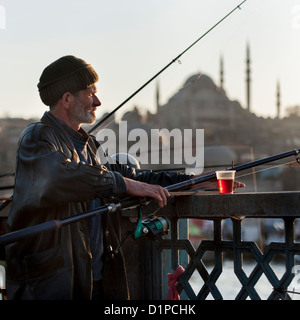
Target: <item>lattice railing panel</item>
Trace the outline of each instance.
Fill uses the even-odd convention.
[[[224,253],[230,253],[233,258],[234,273],[239,283],[241,288],[235,297],[238,300],[251,299],[255,300],[262,299],[261,295],[256,288],[263,276],[270,284],[270,292],[267,299],[290,299],[292,298],[288,288],[294,276],[292,269],[295,264],[295,256],[300,254],[300,243],[294,242],[294,218],[284,217],[285,242],[273,242],[268,245],[263,253],[254,241],[242,241],[242,220],[233,219],[233,240],[222,240],[222,228],[221,219],[214,220],[214,231],[213,240],[204,240],[200,242],[199,246],[195,249],[188,239],[178,239],[178,226],[177,219],[171,219],[171,239],[161,240],[156,243],[154,253],[156,257],[161,256],[163,250],[171,250],[172,259],[172,268],[175,269],[179,263],[178,256],[179,251],[184,251],[188,254],[189,260],[184,272],[180,277],[178,287],[180,291],[185,293],[188,299],[197,300],[212,298],[217,300],[224,299],[222,292],[219,287],[218,281],[223,271],[223,261]],[[280,275],[276,274],[271,265],[273,261],[278,255],[283,256],[285,263],[285,272]],[[244,270],[243,265],[243,257],[246,255],[251,258],[255,262],[255,266],[251,272],[247,274]],[[213,252],[214,260],[213,267],[209,271],[202,258],[209,252]],[[197,272],[202,284],[197,293],[191,284],[191,277]],[[153,270],[159,270],[161,261],[160,259],[154,258],[156,266]],[[156,278],[158,288],[161,278]]]

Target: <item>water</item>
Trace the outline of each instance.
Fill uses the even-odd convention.
[[[242,285],[237,277],[234,272],[233,261],[229,260],[225,260],[223,264],[223,270],[221,274],[216,282],[216,285],[222,295],[224,300],[234,300],[238,294],[242,287]],[[267,300],[273,290],[273,287],[267,278],[263,273],[256,284],[254,288],[262,300]],[[199,292],[203,285],[203,280],[196,269],[189,282],[191,286],[196,294]],[[273,270],[278,278],[281,279],[281,278],[285,272],[285,267],[284,263],[277,262],[269,265]],[[247,262],[243,264],[243,269],[247,277],[248,277],[256,266],[256,263],[247,263]],[[289,293],[290,297],[294,300],[300,300],[300,295],[295,293]],[[206,266],[209,273],[213,270],[213,266]],[[210,293],[206,299],[209,300],[213,300],[214,298]],[[295,288],[292,288],[292,283],[288,289],[292,291],[297,289]]]

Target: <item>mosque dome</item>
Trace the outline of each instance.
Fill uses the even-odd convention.
[[[184,87],[190,85],[192,85],[191,84],[203,89],[213,89],[213,91],[216,87],[216,86],[213,81],[208,75],[200,73],[199,73],[189,77],[185,82],[184,85]]]

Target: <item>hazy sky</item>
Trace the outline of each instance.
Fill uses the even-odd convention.
[[[116,0],[112,1],[96,0],[53,0],[49,1],[35,0],[0,0],[0,116],[25,117],[40,117],[47,108],[40,100],[36,86],[42,71],[49,63],[64,55],[71,54],[82,58],[93,65],[100,77],[98,85],[99,97],[102,103],[102,111],[98,111],[99,118],[104,111],[110,111],[124,100],[231,10],[241,2],[234,0]],[[219,62],[221,54],[224,60],[225,76],[224,87],[229,98],[237,100],[245,107],[245,76],[246,43],[250,43],[252,79],[252,111],[259,115],[275,117],[276,111],[276,82],[280,81],[282,110],[288,106],[300,104],[300,0],[247,0],[240,10],[236,11],[203,39],[180,59],[181,63],[174,63],[158,79],[160,89],[161,103],[165,103],[183,84],[188,77],[199,72],[209,75],[219,85]],[[145,110],[153,111],[155,107],[155,92],[156,80],[123,107],[118,116],[136,105]]]

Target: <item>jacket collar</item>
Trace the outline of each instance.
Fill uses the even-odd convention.
[[[52,127],[58,134],[60,137],[66,144],[73,154],[75,162],[76,161],[78,161],[79,157],[75,149],[71,136],[75,137],[75,138],[80,140],[87,141],[90,148],[94,155],[96,155],[97,149],[94,142],[86,132],[81,127],[79,131],[74,130],[70,127],[64,122],[52,115],[50,112],[46,111],[41,119],[41,122],[48,126]]]
[[[78,156],[71,138],[69,134],[66,129],[66,125],[65,123],[54,116],[49,112],[46,111],[41,119],[41,122],[47,126],[48,126],[54,129],[54,131],[58,134],[60,138],[66,145],[72,153],[75,161],[78,162],[79,160],[79,156]]]

